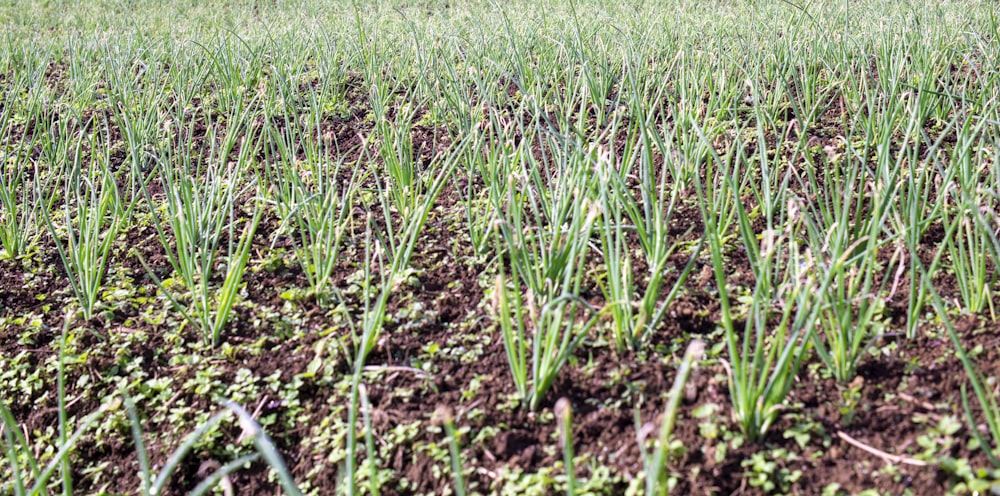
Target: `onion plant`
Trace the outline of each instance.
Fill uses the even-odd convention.
[[[849,160],[845,163],[826,164],[823,199],[811,203],[813,208],[805,214],[806,243],[830,278],[829,291],[821,295],[820,331],[812,336],[817,354],[837,380],[844,383],[852,380],[865,347],[880,326],[879,317],[884,306],[882,293],[892,281],[892,277],[881,277],[881,284],[876,284],[876,277],[900,263],[899,250],[888,262],[879,260],[879,249],[894,240],[884,234],[890,212],[887,202],[896,200],[895,189],[881,190],[878,185],[884,184],[887,178],[868,176],[860,164]],[[819,191],[819,186],[812,181],[813,191]]]
[[[262,208],[255,199],[250,200],[251,217],[241,222],[237,214],[237,199],[249,193],[249,187],[242,186],[243,173],[255,150],[251,143],[245,141],[234,161],[229,161],[237,136],[244,131],[251,115],[245,112],[230,119],[226,134],[221,137],[221,145],[216,144],[217,127],[211,127],[206,139],[208,150],[186,150],[177,157],[169,146],[156,169],[164,191],[164,221],[156,211],[152,216],[153,224],[169,261],[181,284],[179,289],[172,283],[167,285],[147,266],[147,271],[163,293],[188,323],[199,329],[213,347],[220,343],[221,333],[228,321],[239,292],[250,253],[252,241],[263,214]],[[143,180],[141,186],[148,205],[157,205]],[[203,153],[207,163],[197,163],[194,158]],[[225,258],[225,270],[219,274],[217,266]],[[213,280],[218,275],[224,279],[217,287]]]
[[[243,114],[261,102],[255,97],[266,86],[265,69],[270,65],[265,63],[271,45],[266,43],[252,43],[231,31],[227,36],[220,36],[211,44],[204,44],[193,42],[194,46],[200,48],[206,56],[206,60],[211,70],[208,75],[208,81],[214,84],[214,95],[219,111],[224,114],[237,115]]]
[[[687,244],[669,235],[672,216],[681,191],[680,184],[667,185],[668,175],[663,173],[656,183],[652,154],[647,141],[638,139],[634,145],[626,148],[625,155],[633,158],[623,164],[617,163],[611,153],[603,148],[598,150],[595,167],[599,171],[601,185],[599,199],[603,221],[598,228],[606,271],[601,287],[609,306],[614,340],[619,351],[629,348],[637,348],[649,331],[656,328],[671,303],[680,292],[700,253],[702,242],[695,246],[687,264],[682,269],[664,297],[662,296],[671,257]],[[644,290],[640,290],[634,275],[632,250],[629,245],[629,237],[633,232],[647,267]],[[638,161],[640,200],[636,200],[628,186],[626,174],[633,169],[630,165],[634,161]]]
[[[956,212],[950,212],[947,208],[943,210],[942,218],[947,230],[951,225],[958,229],[957,235],[951,237],[947,245],[951,268],[955,275],[956,285],[959,291],[964,311],[977,314],[988,308],[991,316],[995,321],[996,314],[993,304],[993,290],[996,282],[995,261],[990,244],[990,233],[980,226],[973,212],[981,208],[976,203],[962,202]]]
[[[469,150],[466,162],[467,182],[464,189],[463,207],[466,215],[468,233],[477,254],[485,254],[493,248],[495,230],[500,221],[500,211],[496,206],[501,204],[506,194],[510,177],[510,158],[523,152],[512,136],[522,136],[524,140],[535,140],[536,133],[534,126],[538,120],[532,120],[529,125],[522,121],[514,120],[494,110],[487,113],[481,126],[484,130],[484,145],[481,150]],[[517,115],[527,115],[524,103],[515,109]],[[476,185],[476,180],[482,181],[483,186]]]
[[[359,169],[355,169],[348,181],[342,185],[332,178],[338,175],[343,163],[332,164],[320,163],[312,167],[320,180],[312,188],[299,182],[295,186],[295,196],[289,212],[288,218],[293,225],[298,236],[299,245],[296,250],[296,256],[308,281],[311,291],[320,302],[325,302],[331,275],[340,261],[339,254],[343,239],[349,225],[353,196],[355,192],[355,178]]]
[[[133,35],[121,37],[113,42],[100,42],[95,48],[99,53],[102,71],[97,75],[105,87],[100,91],[106,93],[109,117],[108,122],[104,124],[120,133],[124,153],[123,162],[109,169],[122,189],[122,198],[131,200],[142,197],[140,183],[145,176],[134,171],[148,172],[155,158],[157,149],[170,131],[170,125],[163,125],[175,118],[168,111],[168,85],[178,77],[169,73],[157,58],[163,48],[146,46],[142,39]],[[119,213],[126,223],[131,223],[132,210],[122,209]],[[201,83],[192,70],[175,70],[193,78],[191,84]],[[179,99],[173,102],[180,114],[189,102]]]
[[[379,156],[382,160],[388,189],[396,209],[405,217],[416,208],[420,195],[419,150],[413,150],[412,127],[418,106],[415,102],[404,103],[397,111],[394,119],[389,119],[382,92],[387,91],[373,84],[372,89],[373,94],[370,98],[374,114]]]
[[[33,141],[33,137],[23,135],[18,139],[13,138],[14,130],[9,114],[15,106],[9,104],[0,109],[0,138],[7,143],[12,143],[10,150],[0,152],[0,245],[9,257],[17,257],[24,255],[34,236],[36,228],[34,210],[31,205],[34,192],[26,175],[30,166],[28,162],[28,150]]]
[[[975,314],[988,310],[992,320],[996,320],[996,311],[993,307],[993,292],[997,282],[996,266],[999,261],[991,241],[997,236],[995,222],[979,222],[984,212],[996,212],[1000,204],[989,190],[981,186],[982,178],[988,174],[988,158],[982,149],[982,134],[986,125],[984,120],[975,121],[968,119],[958,131],[958,140],[951,154],[950,170],[954,175],[954,183],[945,189],[946,197],[954,207],[942,209],[942,223],[946,230],[956,229],[956,233],[948,239],[946,246],[964,311]]]
[[[940,169],[941,151],[943,140],[956,123],[954,119],[948,123],[939,137],[934,140],[923,134],[918,141],[910,146],[901,147],[900,162],[904,164],[912,164],[900,182],[899,201],[901,205],[894,214],[894,223],[909,257],[918,257],[923,238],[931,226],[942,219],[945,195],[935,194],[941,184],[948,182],[948,178],[940,178],[936,172]],[[912,262],[908,272],[909,290],[907,301],[906,337],[910,339],[915,338],[926,296],[926,287],[921,278],[936,273],[943,252],[939,250],[939,255],[924,274],[918,271]],[[928,149],[926,164],[919,165],[921,144]],[[926,102],[920,101],[927,98],[921,95],[914,99],[913,107],[927,106]],[[911,119],[909,124],[912,128],[924,124],[920,119]],[[916,133],[908,131],[905,135],[910,136]]]
[[[803,252],[793,238],[802,224],[802,218],[791,214],[779,231],[764,231],[757,250],[757,274],[745,316],[739,316],[731,304],[726,276],[728,272],[723,245],[724,233],[719,231],[721,212],[713,209],[713,202],[708,200],[707,188],[726,190],[736,184],[735,177],[724,175],[708,177],[714,182],[706,185],[696,179],[696,187],[720,303],[721,323],[728,353],[727,369],[733,414],[742,432],[752,441],[759,441],[778,417],[803,360],[821,308],[816,296],[824,294],[829,287],[832,277],[830,272],[823,273],[817,260],[807,251]],[[740,224],[747,223],[745,210],[738,208]],[[737,331],[737,318],[745,321],[742,332]],[[728,193],[721,191],[714,195],[724,199]]]
[[[32,167],[32,149],[49,142],[46,138],[48,124],[45,115],[46,97],[44,77],[49,55],[38,47],[18,46],[11,45],[9,49],[20,62],[17,70],[12,71],[0,95],[0,140],[6,145],[0,149],[0,247],[7,256],[15,258],[25,255],[39,233],[41,227],[36,209],[43,205],[52,206],[36,196],[38,186],[45,186],[44,190],[58,180],[57,174],[48,174],[44,177],[29,177]]]
[[[527,407],[535,411],[540,407],[547,391],[575,348],[600,316],[580,296],[583,277],[582,267],[586,259],[591,234],[600,215],[600,207],[590,198],[597,178],[584,150],[559,151],[551,158],[557,170],[548,184],[553,188],[545,191],[541,169],[553,165],[536,162],[528,149],[522,147],[511,159],[504,205],[495,205],[502,220],[498,229],[499,272],[493,291],[494,307],[516,389]],[[510,277],[507,282],[508,264]]]
[[[55,241],[55,245],[85,319],[92,318],[100,293],[107,265],[115,239],[122,228],[124,218],[116,207],[122,203],[114,176],[108,171],[109,153],[107,145],[100,145],[93,135],[88,139],[78,141],[69,165],[65,170],[64,195],[60,229],[56,225],[46,208],[40,208],[45,223]],[[82,147],[86,142],[90,151],[89,163],[85,167]],[[66,235],[60,234],[63,228]]]
[[[269,191],[277,205],[283,224],[292,226],[297,238],[296,257],[308,281],[310,290],[320,303],[326,303],[329,291],[330,277],[340,261],[339,254],[346,233],[351,223],[355,197],[363,170],[357,163],[347,164],[354,169],[347,173],[344,160],[331,161],[327,154],[333,151],[323,140],[321,124],[322,114],[319,110],[321,96],[313,92],[309,96],[311,108],[305,130],[301,130],[295,121],[287,116],[282,119],[284,126],[270,126],[270,141],[263,148],[265,158],[264,173],[261,178],[261,188]]]

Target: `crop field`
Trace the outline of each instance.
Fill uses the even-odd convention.
[[[1000,494],[1000,162],[1000,26],[996,2],[984,0],[559,0],[551,2],[468,0],[77,0],[1,0],[0,60],[0,495],[233,495],[712,494],[881,495]]]

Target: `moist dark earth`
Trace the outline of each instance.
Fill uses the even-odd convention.
[[[906,280],[886,302],[884,332],[872,339],[854,382],[844,386],[825,376],[815,357],[802,368],[783,415],[760,444],[743,441],[731,416],[721,340],[718,297],[707,255],[702,254],[677,300],[640,352],[618,352],[595,330],[562,372],[537,413],[518,406],[504,348],[484,291],[492,282],[495,261],[476,252],[464,226],[466,194],[480,180],[460,168],[431,211],[411,262],[412,277],[391,296],[384,336],[369,359],[364,379],[385,494],[443,494],[451,489],[444,433],[434,413],[445,406],[454,413],[470,490],[491,493],[512,473],[542,473],[556,479],[563,470],[553,406],[562,397],[571,403],[578,478],[593,481],[596,493],[623,494],[633,479],[642,477],[641,436],[656,429],[686,343],[699,338],[710,346],[685,390],[668,470],[677,478],[673,494],[818,494],[832,483],[848,495],[875,488],[880,494],[944,494],[959,481],[942,459],[961,460],[976,468],[989,466],[982,451],[969,448],[959,389],[969,380],[940,326],[923,322],[917,339],[905,339]],[[362,234],[346,241],[331,282],[340,294],[332,304],[305,294],[306,278],[293,256],[295,242],[270,210],[255,236],[243,296],[217,350],[198,345],[204,338],[170,314],[139,257],[164,278],[170,267],[150,222],[136,222],[118,237],[105,284],[123,294],[105,296],[104,311],[87,322],[75,322],[66,379],[69,416],[80,419],[123,392],[135,395],[153,466],[161,466],[182,435],[208,414],[223,409],[217,401],[241,386],[246,396],[235,399],[262,421],[296,479],[323,494],[334,494],[343,458],[346,389],[351,371],[341,347],[348,346],[346,321],[362,310],[356,279],[365,262]],[[59,338],[72,293],[49,234],[39,234],[35,251],[25,258],[0,260],[0,315],[9,321],[0,338],[0,354],[18,358],[9,378],[24,379],[58,359]],[[85,437],[74,452],[74,486],[81,493],[132,494],[139,479],[135,447],[120,409],[107,415],[120,419]],[[241,445],[239,424],[225,421],[212,442],[198,446],[172,479],[168,494],[184,494]],[[365,104],[356,90],[351,115],[329,117],[323,133],[337,157],[363,168],[366,160],[380,160],[363,149],[372,125],[364,120]],[[27,433],[43,433],[57,425],[54,376],[46,376],[15,397],[3,398]],[[996,371],[998,326],[985,317],[964,316],[956,328],[982,370]],[[265,465],[258,462],[230,477],[238,494],[273,494],[279,490]],[[452,145],[448,129],[414,126],[411,137],[422,165]],[[671,234],[697,242],[703,230],[700,213],[691,201],[681,202]],[[731,247],[726,255],[733,293],[751,283],[746,255]],[[821,143],[833,139],[837,117],[806,131]],[[892,463],[845,439],[922,464]],[[591,280],[581,296],[599,307],[602,293]],[[954,282],[943,276],[934,282],[943,297],[955,296]],[[364,233],[367,205],[354,206],[358,233]],[[681,271],[689,255],[680,253],[671,260],[671,274]],[[938,250],[932,234],[923,247],[929,255]],[[586,267],[604,263],[592,250]]]

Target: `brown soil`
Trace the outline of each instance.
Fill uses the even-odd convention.
[[[384,337],[368,360],[370,370],[365,377],[375,437],[390,451],[378,458],[379,467],[393,472],[382,494],[443,493],[452,483],[446,472],[432,476],[448,462],[431,456],[429,446],[443,445],[445,437],[433,420],[438,407],[450,407],[461,430],[470,489],[484,494],[496,489],[495,480],[504,467],[530,473],[556,466],[562,459],[551,411],[557,398],[567,398],[573,408],[575,451],[589,462],[578,467],[579,478],[595,477],[596,467],[611,467],[613,479],[604,492],[620,495],[643,468],[636,422],[658,424],[684,343],[696,336],[717,343],[718,301],[711,267],[701,260],[643,352],[618,353],[593,335],[562,372],[537,413],[512,404],[513,387],[500,333],[494,328],[484,288],[489,286],[490,260],[475,254],[464,228],[464,185],[481,180],[459,171],[456,184],[445,187],[427,221],[412,262],[416,278],[392,296]],[[729,413],[725,369],[715,355],[696,371],[681,410],[675,437],[686,449],[669,463],[678,480],[677,494],[761,494],[762,490],[749,484],[747,460],[757,453],[791,452],[777,467],[802,474],[784,489],[791,494],[815,494],[832,482],[851,494],[871,488],[892,494],[944,494],[955,481],[940,467],[899,464],[891,474],[884,460],[846,442],[839,432],[875,449],[912,459],[919,453],[921,436],[943,444],[937,453],[987,466],[983,453],[967,449],[965,424],[953,439],[928,433],[945,416],[962,417],[959,387],[968,380],[945,335],[928,326],[915,341],[899,337],[909,289],[908,282],[900,286],[888,306],[888,333],[873,346],[894,351],[867,356],[853,385],[838,385],[807,363],[792,391],[791,407],[760,444],[746,442],[717,458],[722,441],[710,440],[701,430],[711,421],[723,433],[739,432]],[[346,334],[333,307],[342,302],[354,318],[361,314],[356,294],[325,305],[310,297],[287,300],[282,292],[308,286],[301,269],[289,256],[265,265],[262,260],[274,249],[292,251],[296,242],[278,229],[281,221],[269,215],[262,224],[253,243],[254,264],[246,277],[246,293],[223,339],[233,352],[190,348],[205,338],[173,317],[153,323],[148,302],[126,302],[82,325],[76,351],[92,350],[83,366],[70,367],[67,396],[84,398],[67,409],[76,419],[100,408],[99,396],[87,393],[80,381],[85,374],[108,385],[116,378],[130,379],[127,360],[141,359],[144,380],[196,381],[202,367],[172,360],[199,354],[220,372],[219,384],[234,384],[246,369],[253,384],[263,388],[268,377],[294,388],[301,405],[286,404],[272,391],[243,405],[260,418],[273,417],[268,430],[297,479],[308,481],[323,494],[333,494],[339,467],[317,455],[316,437],[330,417],[348,418],[337,383],[351,371],[343,355],[334,360],[326,375],[306,373],[330,326]],[[0,318],[41,313],[44,326],[25,340],[11,332],[0,334],[0,351],[6,356],[27,353],[27,367],[39,367],[56,356],[63,308],[71,296],[66,276],[47,236],[41,236],[39,254],[22,260],[0,260]],[[92,475],[76,474],[76,490],[133,493],[138,477],[138,459],[125,421],[103,437],[87,436],[73,454],[78,465],[99,460],[118,471],[96,483]],[[132,227],[120,241],[109,270],[151,296],[157,289],[135,255],[139,253],[161,279],[171,270],[153,228]],[[182,387],[170,404],[184,406],[177,421],[139,406],[153,465],[161,465],[179,439],[175,424],[191,425],[195,414],[220,410],[211,393]],[[363,161],[362,137],[373,129],[361,112],[324,121],[322,135],[332,152],[351,163]],[[31,433],[55,426],[54,380],[10,403],[15,417]],[[965,347],[985,349],[975,360],[983,367],[997,367],[996,326],[970,317],[960,322],[959,331]],[[203,478],[205,468],[224,459],[226,452],[201,446],[180,467],[169,494],[181,494]],[[447,130],[414,126],[414,149],[424,167],[452,145]],[[231,477],[240,494],[270,494],[276,492],[262,463]],[[345,292],[363,263],[363,246],[346,247],[332,283]],[[685,204],[678,213],[672,235],[697,239],[703,226],[697,209]],[[747,287],[752,272],[745,254],[731,249],[729,270],[733,287]],[[213,445],[236,444],[241,433],[236,423],[224,423]],[[420,426],[400,442],[382,443],[398,427]],[[813,430],[802,446],[785,434],[805,425]],[[114,354],[122,335],[144,336]],[[931,251],[940,226],[933,226],[924,242]],[[955,290],[944,276],[935,282],[946,295]],[[693,416],[713,404],[717,412],[707,419]],[[688,260],[679,254],[670,263],[678,271]],[[601,299],[592,283],[587,296]],[[362,233],[365,212],[356,214]],[[513,83],[503,85],[511,97]]]

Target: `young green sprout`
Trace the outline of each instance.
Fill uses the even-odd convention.
[[[441,405],[436,408],[432,421],[437,425],[443,426],[446,432],[449,451],[454,488],[458,496],[465,496],[467,493],[467,488],[463,472],[464,468],[461,456],[461,451],[452,409],[443,405]]]
[[[561,398],[555,403],[554,410],[558,424],[557,427],[559,435],[560,445],[562,449],[564,457],[564,464],[566,472],[566,491],[568,496],[573,496],[576,492],[576,479],[574,461],[574,454],[572,430],[572,406],[569,400],[565,398]]]

